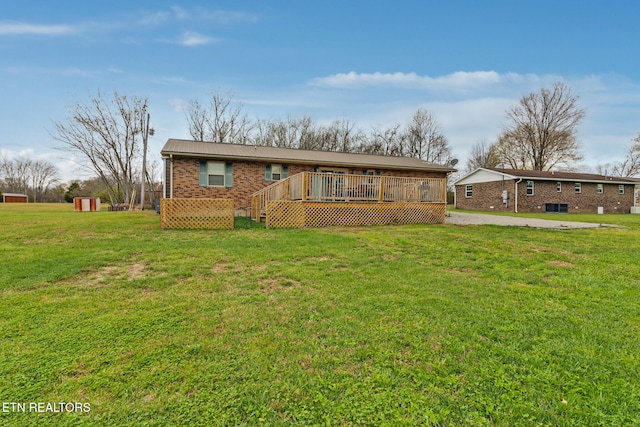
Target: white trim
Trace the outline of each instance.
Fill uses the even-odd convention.
[[[526,187],[526,192],[525,192],[527,196],[534,196],[535,194],[535,180],[527,180]],[[530,186],[531,191],[530,195],[529,193],[529,183],[531,183],[531,188]]]
[[[518,184],[522,182],[523,178],[520,178],[519,180],[515,182],[515,189],[514,193],[515,197],[514,196],[515,201],[514,206],[514,212],[517,213],[518,213]]]
[[[522,175],[515,175],[484,168],[478,168],[464,176],[455,182],[454,185],[462,185],[470,183],[476,183],[498,181],[503,179],[507,180],[514,179],[512,180],[520,179],[524,180],[562,182],[600,183],[607,184],[630,185],[634,185],[634,182],[624,181],[620,181],[617,179],[624,179],[621,177],[610,177],[607,179],[584,179],[564,178],[556,176],[541,177]]]
[[[477,169],[461,178],[453,184],[456,185],[462,185],[478,183],[500,181],[506,179],[506,180],[517,179],[517,177],[513,175],[495,171],[489,169],[483,168],[477,168]]]
[[[173,154],[171,154],[170,157],[170,179],[171,183],[170,188],[170,199],[173,199],[173,190],[175,185],[174,180],[174,174],[173,167],[174,169],[173,158]]]

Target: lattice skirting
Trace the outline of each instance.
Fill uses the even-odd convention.
[[[329,226],[345,226],[395,224],[435,224],[444,223],[446,210],[446,203],[365,203],[331,202],[274,201],[267,201],[266,228],[311,228]]]
[[[175,198],[173,199],[162,199],[160,209],[160,220],[161,228],[186,229],[234,229],[234,204],[232,199],[195,199]]]

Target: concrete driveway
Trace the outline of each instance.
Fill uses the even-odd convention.
[[[465,225],[480,225],[485,224],[507,226],[514,226],[538,228],[561,229],[597,228],[606,227],[610,227],[611,225],[591,223],[566,221],[562,220],[562,216],[555,216],[556,219],[551,220],[532,218],[493,215],[483,214],[456,212],[448,212],[445,220],[445,224]]]

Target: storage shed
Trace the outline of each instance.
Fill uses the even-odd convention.
[[[79,212],[87,212],[100,211],[100,203],[101,201],[99,197],[74,197],[74,211]]]
[[[24,194],[12,193],[3,193],[2,196],[2,202],[5,203],[28,203],[28,196]]]

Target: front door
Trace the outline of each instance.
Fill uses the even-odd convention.
[[[345,198],[345,182],[344,177],[340,177],[339,175],[344,175],[348,173],[348,169],[340,168],[319,168],[318,172],[326,174],[337,175],[339,176],[322,176],[321,182],[318,187],[321,191],[321,200],[339,200]]]

